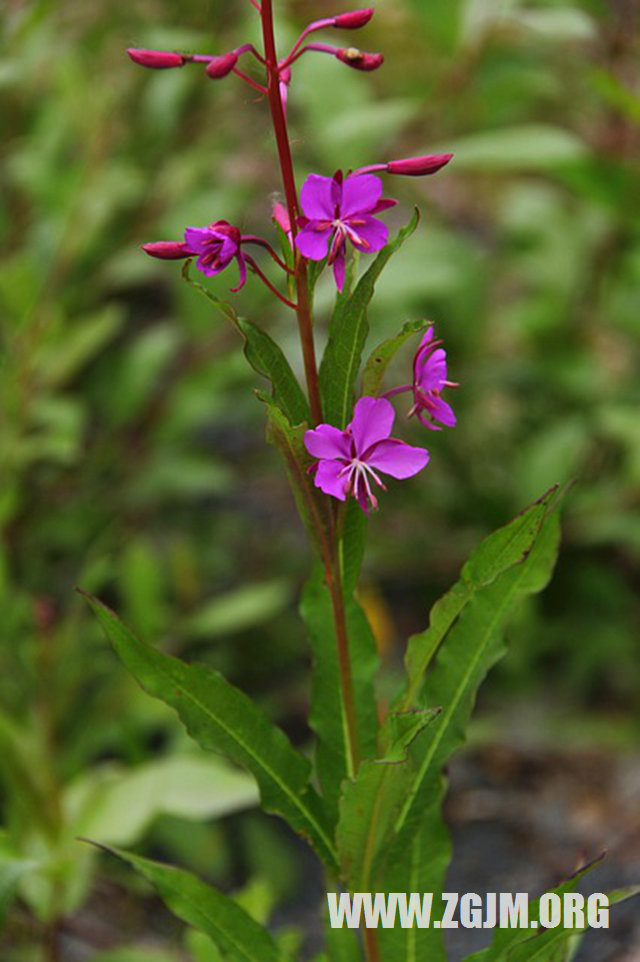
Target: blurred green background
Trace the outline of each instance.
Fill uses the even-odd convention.
[[[170,714],[138,691],[113,656],[74,587],[77,583],[115,607],[142,636],[179,655],[212,663],[259,701],[303,745],[310,662],[295,604],[310,558],[276,453],[264,444],[263,412],[234,332],[180,278],[180,266],[147,259],[137,248],[145,241],[181,237],[184,227],[223,218],[263,234],[280,186],[265,104],[235,77],[213,84],[200,68],[152,73],[132,65],[123,53],[127,45],[220,53],[260,34],[248,0],[95,0],[5,0],[0,15],[2,58],[0,64],[0,311],[2,346],[0,377],[0,771],[3,827],[0,831],[0,950],[8,962],[92,958],[125,962],[214,959],[196,937],[180,956],[181,934],[155,914],[137,881],[75,839],[79,835],[126,844],[182,862],[235,890],[261,918],[299,885],[299,855],[270,821],[251,813],[217,821],[256,804],[252,783],[191,747]],[[388,178],[387,191],[401,201],[388,219],[397,227],[420,205],[422,225],[382,279],[371,313],[372,345],[412,318],[429,317],[447,345],[459,427],[430,437],[411,423],[403,436],[432,450],[428,472],[388,492],[371,527],[362,593],[384,655],[383,693],[395,675],[408,633],[424,627],[431,602],[452,582],[471,547],[555,482],[575,482],[566,499],[563,547],[554,583],[522,612],[510,631],[512,652],[484,689],[477,738],[496,738],[526,704],[530,736],[593,740],[623,748],[638,742],[640,501],[639,334],[640,324],[640,111],[638,5],[631,0],[381,0],[367,30],[326,40],[385,52],[384,69],[363,75],[325,56],[301,61],[290,92],[290,124],[298,177],[436,150],[454,150],[455,161],[434,179]],[[301,370],[293,323],[252,278],[237,299],[241,312],[269,327]],[[345,9],[333,0],[283,0],[277,4],[281,50],[308,20]],[[333,295],[330,276],[317,286],[319,342]],[[398,359],[388,385],[407,380],[412,347]],[[110,949],[137,941],[148,948],[120,956]],[[225,274],[211,285],[222,296],[233,281]]]

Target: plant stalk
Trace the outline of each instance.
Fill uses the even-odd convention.
[[[297,231],[297,221],[299,214],[299,207],[285,113],[280,93],[279,72],[274,33],[272,0],[265,0],[261,5],[261,17],[267,75],[267,94],[274,131],[293,240]],[[297,295],[297,305],[296,309],[305,373],[313,422],[318,425],[322,420],[322,406],[320,396],[317,365],[316,361],[306,261],[294,247],[294,255],[296,260],[295,279]]]

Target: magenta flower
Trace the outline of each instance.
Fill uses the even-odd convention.
[[[378,471],[398,479],[410,478],[425,467],[429,460],[429,451],[414,447],[390,436],[395,414],[391,403],[383,398],[363,397],[356,403],[352,420],[344,432],[329,424],[321,424],[305,433],[304,443],[311,456],[319,459],[315,468],[315,485],[325,493],[342,501],[350,494],[365,512],[377,508],[377,500],[372,490],[371,482],[386,491]]]
[[[348,240],[358,249],[365,252],[377,251],[384,247],[388,238],[388,227],[372,215],[395,205],[395,200],[382,199],[382,183],[378,177],[368,174],[343,176],[339,170],[332,179],[314,174],[309,175],[301,190],[301,205],[305,216],[300,221],[301,229],[296,238],[295,244],[303,255],[312,260],[319,261],[328,256],[328,263],[332,265],[338,290],[342,291],[344,285],[346,241]]]
[[[414,359],[413,370],[413,384],[414,404],[408,416],[416,415],[423,425],[433,430],[441,430],[435,422],[448,427],[453,427],[457,424],[455,415],[449,404],[442,399],[441,394],[444,387],[458,387],[457,383],[447,380],[446,351],[440,346],[442,341],[433,339],[433,325],[424,334]]]
[[[442,340],[434,340],[434,328],[430,326],[421,341],[413,361],[413,383],[394,388],[384,393],[382,398],[388,398],[404,392],[413,391],[414,404],[409,412],[409,418],[415,414],[423,425],[432,430],[442,430],[436,422],[447,427],[454,427],[457,422],[455,414],[449,404],[442,399],[441,392],[446,387],[455,388],[458,384],[447,379],[446,351],[440,347]]]
[[[219,220],[203,228],[187,227],[184,234],[185,242],[192,254],[199,255],[195,265],[207,276],[213,276],[224,270],[234,259],[237,261],[240,273],[240,282],[237,287],[230,289],[235,292],[241,289],[245,282],[247,273],[245,259],[241,249],[242,236],[238,228],[223,220]]]

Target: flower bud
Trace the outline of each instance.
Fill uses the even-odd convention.
[[[387,165],[387,173],[394,174],[409,176],[419,176],[432,174],[436,172],[446,165],[453,157],[452,153],[427,155],[391,161]]]
[[[367,8],[337,15],[334,19],[334,26],[339,28],[348,29],[355,29],[365,26],[371,19],[375,10],[371,8]]]
[[[192,256],[194,253],[188,245],[184,242],[160,241],[141,245],[142,249],[149,255],[156,258],[169,260],[186,258]]]
[[[221,79],[225,77],[232,71],[238,61],[238,56],[233,50],[221,56],[212,58],[206,68],[207,75],[212,79]]]
[[[371,71],[376,69],[382,65],[384,58],[382,54],[364,52],[355,47],[337,49],[336,54],[337,59],[353,68],[363,71]]]
[[[145,67],[155,69],[165,69],[183,66],[187,59],[182,55],[173,52],[134,48],[128,48],[127,53],[134,62]]]

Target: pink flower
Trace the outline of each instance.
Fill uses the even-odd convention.
[[[414,404],[408,416],[415,414],[423,425],[433,430],[441,430],[435,422],[448,427],[454,427],[457,423],[455,414],[449,404],[442,399],[441,394],[444,387],[458,387],[455,382],[447,380],[447,372],[446,351],[440,347],[442,342],[433,338],[433,326],[430,326],[421,341],[413,362],[413,384]]]
[[[434,340],[433,334],[434,330],[430,325],[421,341],[413,361],[413,383],[394,388],[384,393],[382,397],[387,398],[409,391],[413,392],[414,403],[409,413],[409,418],[415,414],[424,426],[432,430],[442,430],[436,422],[447,427],[454,427],[457,423],[455,414],[449,404],[442,399],[441,392],[446,387],[455,388],[458,384],[447,379],[446,351],[440,347],[442,340]]]
[[[395,414],[391,403],[383,398],[363,397],[356,403],[352,420],[344,432],[329,424],[321,424],[305,433],[304,442],[309,454],[319,459],[315,468],[315,485],[325,493],[344,502],[349,494],[354,497],[367,515],[371,508],[377,508],[377,501],[370,482],[386,491],[378,472],[400,479],[410,478],[425,467],[429,460],[429,451],[411,446],[390,436]]]
[[[242,236],[238,228],[223,220],[219,220],[203,228],[187,227],[184,236],[186,243],[193,253],[199,255],[195,265],[207,276],[213,276],[223,271],[235,258],[240,271],[240,284],[231,291],[236,292],[243,286],[246,280],[246,268],[245,259],[241,249]]]
[[[333,265],[334,275],[338,290],[342,291],[344,285],[346,240],[363,252],[378,251],[386,245],[388,237],[387,226],[372,215],[395,205],[395,200],[382,199],[382,184],[378,177],[368,174],[344,176],[339,170],[332,178],[311,174],[304,183],[301,192],[301,205],[305,216],[300,221],[301,229],[296,238],[296,246],[305,257],[318,261],[328,256],[328,263]]]

